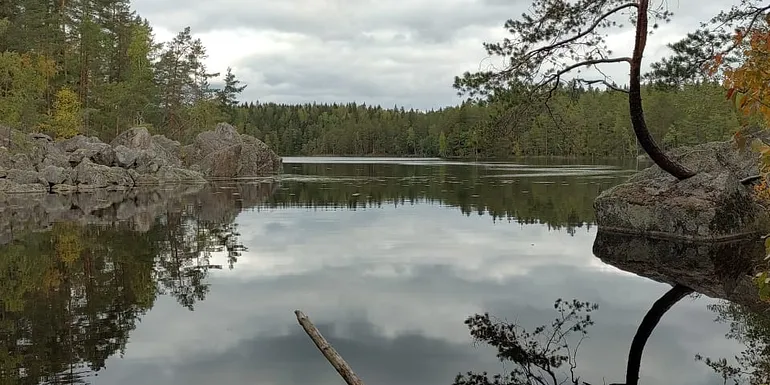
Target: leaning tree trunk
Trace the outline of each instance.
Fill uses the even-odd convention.
[[[656,143],[649,131],[644,118],[641,94],[641,63],[646,44],[648,29],[648,13],[649,0],[639,0],[635,44],[630,66],[629,99],[630,115],[635,135],[644,150],[659,167],[680,180],[686,179],[696,174],[684,166],[666,155]]]
[[[693,290],[680,284],[677,284],[656,301],[645,316],[640,324],[631,344],[627,365],[626,377],[626,381],[624,385],[638,385],[641,362],[643,351],[647,341],[664,314],[674,305],[683,298],[693,292]]]

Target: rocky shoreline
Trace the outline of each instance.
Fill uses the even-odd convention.
[[[192,144],[185,146],[162,135],[151,135],[145,127],[132,128],[122,133],[109,144],[102,142],[98,138],[79,135],[65,140],[55,141],[45,134],[35,133],[26,135],[14,130],[10,136],[14,139],[9,147],[0,147],[0,194],[33,193],[56,193],[91,192],[96,190],[123,191],[142,186],[158,186],[172,184],[203,184],[210,180],[265,176],[281,172],[282,159],[264,143],[252,136],[241,134],[231,125],[220,122],[214,130],[200,133]]]

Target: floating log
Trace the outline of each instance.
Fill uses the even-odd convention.
[[[295,314],[299,323],[308,335],[328,361],[332,365],[345,381],[349,385],[365,385],[354,372],[341,356],[329,343],[321,334],[306,315],[301,310],[296,310]]]

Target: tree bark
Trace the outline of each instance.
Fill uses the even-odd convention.
[[[636,30],[635,46],[630,66],[629,99],[630,115],[634,132],[640,144],[654,162],[662,169],[680,180],[686,179],[696,174],[683,165],[667,156],[657,144],[651,135],[645,122],[641,95],[641,65],[648,32],[648,13],[649,0],[639,0]]]
[[[625,385],[638,385],[642,354],[647,341],[663,315],[674,305],[683,298],[694,291],[690,288],[677,284],[656,301],[647,313],[640,324],[636,334],[634,337],[630,348],[626,374],[626,381]]]
[[[317,347],[329,362],[338,372],[348,385],[364,385],[360,378],[354,373],[350,367],[338,353],[321,334],[306,315],[301,310],[296,310],[295,314],[299,323]]]

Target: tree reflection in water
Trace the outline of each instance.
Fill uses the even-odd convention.
[[[87,196],[20,198],[0,207],[0,363],[2,382],[25,384],[52,383],[82,383],[103,368],[108,357],[125,351],[129,334],[160,295],[174,296],[181,306],[191,309],[209,293],[207,278],[212,269],[235,268],[243,249],[235,219],[242,210],[302,207],[311,209],[358,208],[425,201],[455,207],[464,214],[487,213],[495,220],[506,219],[522,223],[539,223],[571,233],[593,222],[592,200],[599,190],[616,182],[610,179],[589,183],[568,173],[530,178],[531,171],[520,171],[521,177],[509,177],[513,170],[489,170],[443,166],[428,168],[401,166],[371,168],[356,166],[335,167],[300,165],[297,174],[319,175],[313,181],[290,175],[279,183],[266,182],[209,186],[188,191],[99,193]],[[709,296],[732,301],[712,306],[720,321],[730,323],[730,337],[748,346],[738,360],[702,359],[730,379],[737,378],[758,384],[766,380],[768,371],[768,323],[758,315],[768,307],[753,300],[750,273],[755,248],[763,255],[762,243],[713,247],[673,245],[608,236],[599,231],[593,252],[604,262],[661,282],[683,284]],[[505,355],[530,365],[539,364],[551,370],[565,369],[566,379],[572,380],[571,360],[562,357],[574,355],[574,346],[551,345],[563,351],[553,360],[542,355],[524,361],[516,351],[533,348],[525,343],[505,343],[498,344]],[[484,318],[470,318],[479,338],[515,331],[485,327]],[[593,306],[585,304],[568,319],[579,322]],[[590,322],[585,323],[576,331],[560,325],[578,339]],[[561,306],[581,304],[577,302],[561,302]],[[545,329],[531,335],[547,336]],[[221,256],[222,265],[211,262]]]

